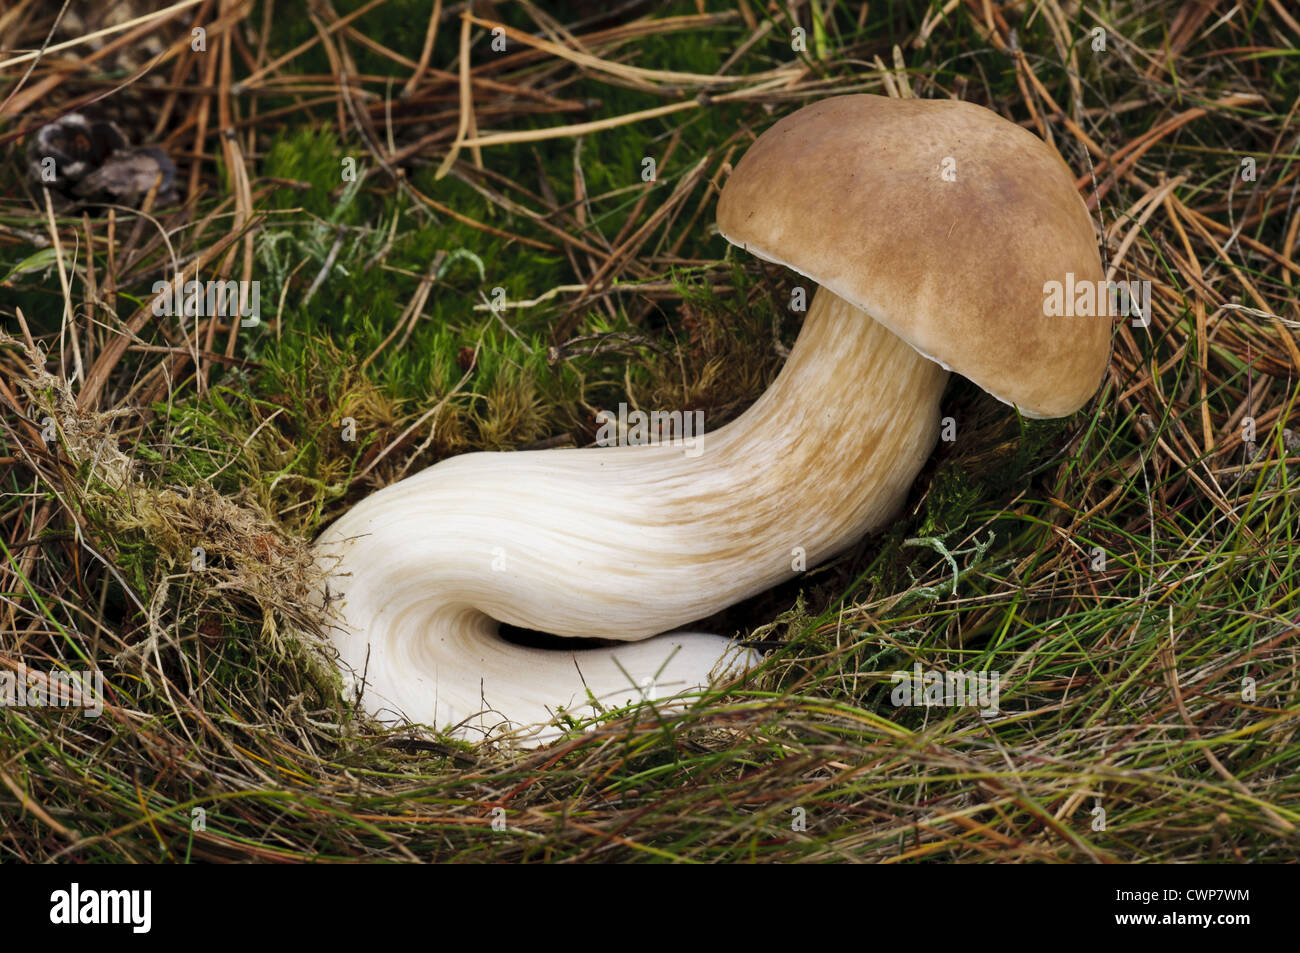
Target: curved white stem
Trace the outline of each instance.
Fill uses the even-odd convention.
[[[809,568],[893,518],[938,437],[938,403],[948,374],[849,303],[819,288],[787,365],[767,392],[741,418],[703,437],[699,454],[677,445],[466,454],[442,462],[372,495],[327,529],[316,543],[341,620],[334,638],[344,664],[366,679],[362,702],[369,711],[472,734],[508,723],[514,728],[547,722],[560,706],[572,712],[586,705],[588,691],[606,705],[636,700],[651,679],[658,699],[706,684],[729,643],[716,635],[674,634],[627,646],[559,652],[519,647],[497,636],[497,621],[562,636],[636,641],[698,620],[793,577],[799,557]]]

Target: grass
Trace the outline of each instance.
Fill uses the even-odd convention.
[[[202,3],[144,31],[169,52],[151,65],[144,36],[113,50],[97,39],[32,64],[2,62],[45,41],[54,12],[29,0],[0,21],[0,318],[9,337],[0,349],[0,672],[103,669],[108,699],[102,716],[0,706],[0,857],[24,861],[375,860],[1042,862],[1279,862],[1294,858],[1300,817],[1300,599],[1297,278],[1300,27],[1282,4],[1260,1],[1234,13],[1145,2],[1085,3],[1072,21],[1052,2],[956,4],[749,3],[478,5],[476,17],[512,28],[500,54],[486,25],[461,31],[463,4],[447,4],[423,69],[428,4],[394,1],[321,3],[306,20],[259,1],[222,25]],[[799,324],[786,307],[791,276],[731,249],[710,227],[718,188],[755,134],[803,103],[849,91],[960,97],[988,105],[1054,143],[1104,226],[1106,262],[1154,286],[1150,328],[1117,325],[1109,375],[1093,404],[1067,421],[1027,422],[962,380],[943,399],[958,439],[939,445],[898,524],[833,561],[705,622],[769,652],[759,671],[670,719],[649,709],[612,712],[567,741],[526,753],[374,725],[344,702],[301,600],[312,537],[359,498],[442,458],[471,450],[591,444],[597,410],[622,402],[707,411],[712,427],[740,413],[774,377]],[[75,107],[116,118],[135,143],[159,144],[177,162],[181,206],[56,211],[25,176],[26,144],[37,125]],[[261,281],[261,324],[151,317],[152,288],[180,265],[191,274]],[[1000,714],[988,719],[971,707],[894,706],[895,671],[1000,672]],[[463,109],[463,44],[468,43],[474,124]],[[474,129],[512,141],[456,148]],[[601,129],[533,138],[536,132],[595,121]],[[196,23],[207,23],[205,51],[187,42]],[[806,30],[807,52],[791,50],[794,26]]]

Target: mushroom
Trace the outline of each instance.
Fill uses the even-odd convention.
[[[937,440],[947,370],[959,372],[1030,417],[1063,416],[1080,408],[1097,388],[1109,355],[1108,317],[1045,317],[1044,286],[1071,273],[1078,283],[1103,277],[1092,225],[1066,166],[1044,141],[973,103],[853,95],[811,104],[776,123],[751,146],[727,181],[716,211],[720,233],[753,254],[793,269],[818,286],[791,354],[773,385],[738,419],[705,435],[702,453],[674,444],[467,454],[446,460],[370,496],[327,529],[316,544],[338,615],[334,639],[344,667],[363,681],[361,701],[376,716],[403,716],[466,736],[500,727],[530,728],[534,742],[554,735],[535,728],[558,713],[647,698],[681,698],[756,658],[719,636],[671,631],[783,582],[894,519]],[[560,653],[518,646],[497,634],[499,622],[567,637],[599,637],[625,644]]]
[[[139,206],[151,189],[155,189],[155,207],[162,207],[177,202],[175,166],[163,150],[156,147],[130,147],[126,136],[114,122],[91,119],[80,113],[69,113],[40,127],[28,145],[27,171],[30,181],[36,186],[47,185],[54,190],[56,208],[65,209],[76,205],[119,204]]]

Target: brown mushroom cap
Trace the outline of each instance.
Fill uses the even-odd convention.
[[[1108,359],[1111,322],[1101,299],[1096,317],[1046,316],[1046,282],[1101,282],[1104,278],[1091,220],[1066,165],[1044,141],[986,108],[955,100],[894,99],[870,95],[848,95],[814,103],[777,122],[749,148],[725,184],[716,212],[721,235],[759,257],[790,267],[867,312],[925,356],[962,375],[1032,417],[1059,417],[1081,408],[1096,390]],[[955,173],[955,181],[944,180],[945,164]]]

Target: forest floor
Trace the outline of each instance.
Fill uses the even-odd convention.
[[[1288,3],[928,2],[473,3],[351,0],[105,4],[89,20],[38,0],[15,0],[0,20],[0,462],[0,674],[102,671],[102,714],[0,705],[0,858],[27,861],[436,860],[1251,862],[1294,860],[1300,816],[1300,302],[1300,122],[1300,22]],[[942,403],[959,436],[938,445],[897,524],[791,582],[706,620],[768,653],[761,667],[668,718],[644,708],[613,711],[543,749],[459,742],[423,726],[383,727],[346,702],[310,634],[311,539],[361,498],[421,468],[463,451],[592,445],[598,410],[627,404],[705,411],[711,429],[740,414],[774,378],[799,329],[787,273],[730,247],[712,225],[719,187],[757,134],[803,104],[846,92],[972,100],[1051,142],[1077,178],[1114,276],[1152,283],[1148,326],[1117,322],[1109,371],[1093,403],[1069,419],[1032,422],[955,376]],[[32,141],[73,112],[116,127],[148,174],[146,187],[90,202],[43,184]],[[893,704],[894,673],[998,672],[1000,709]],[[177,275],[258,282],[257,321],[157,313]],[[115,133],[91,126],[90,151]]]

